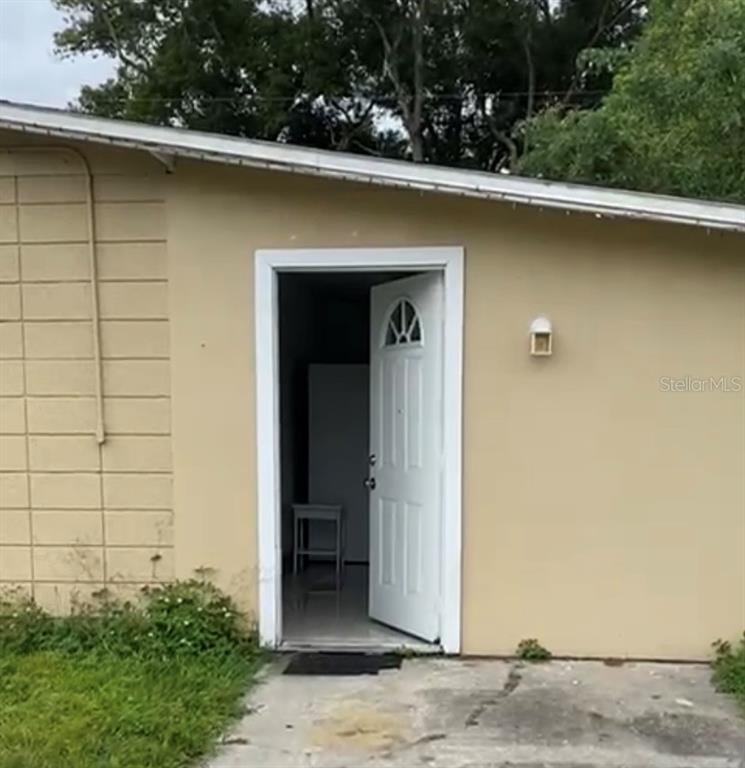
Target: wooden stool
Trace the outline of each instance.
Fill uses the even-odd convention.
[[[343,507],[339,505],[305,504],[293,504],[293,573],[298,574],[299,557],[304,556],[328,557],[335,559],[336,577],[336,588],[339,589],[341,582],[341,574],[343,562],[343,529],[344,525],[343,514]],[[310,543],[309,526],[314,521],[334,522],[335,526],[335,546],[331,548],[311,548]],[[303,536],[303,523],[307,521],[308,528]]]

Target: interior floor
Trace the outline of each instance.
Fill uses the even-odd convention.
[[[368,567],[364,565],[344,565],[341,589],[336,590],[334,569],[331,563],[314,562],[295,576],[292,572],[285,573],[283,581],[283,642],[290,645],[321,647],[382,647],[399,648],[403,646],[430,651],[431,645],[374,621],[368,617]]]

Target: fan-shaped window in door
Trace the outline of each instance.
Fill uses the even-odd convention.
[[[385,340],[385,346],[397,346],[407,344],[422,344],[422,331],[420,318],[413,304],[406,299],[401,299],[390,313],[386,329]]]

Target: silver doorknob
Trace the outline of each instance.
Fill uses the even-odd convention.
[[[367,477],[363,482],[364,486],[369,490],[374,490],[376,487],[376,479],[373,477]]]

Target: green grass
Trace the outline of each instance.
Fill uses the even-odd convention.
[[[730,643],[722,642],[715,643],[716,657],[713,665],[714,673],[714,683],[719,691],[731,694],[736,698],[745,714],[745,633],[739,642],[733,647]]]
[[[166,587],[147,596],[144,608],[107,604],[61,619],[48,616],[32,604],[0,606],[0,768],[180,768],[193,765],[199,757],[209,753],[231,720],[240,714],[242,695],[247,691],[262,661],[253,636],[241,628],[241,620],[229,600],[212,588],[192,582]]]
[[[155,660],[45,651],[23,655],[13,654],[0,659],[0,767],[7,768],[175,768],[189,764],[207,751],[230,719],[239,714],[241,695],[247,688],[256,665],[242,656]]]

